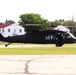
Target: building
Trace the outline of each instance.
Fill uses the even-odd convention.
[[[25,33],[25,28],[17,24],[0,24],[0,33],[5,37],[9,37],[19,35],[24,35]]]

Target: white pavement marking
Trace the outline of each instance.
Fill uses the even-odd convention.
[[[13,55],[15,56],[11,55],[12,56],[7,55],[1,56],[0,54],[0,75],[76,75],[76,55]]]

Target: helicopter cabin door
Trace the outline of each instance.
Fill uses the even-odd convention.
[[[62,34],[58,33],[56,39],[56,46],[62,46],[63,44],[63,38]]]

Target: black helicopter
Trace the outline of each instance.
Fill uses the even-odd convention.
[[[69,43],[76,43],[76,39],[70,32],[70,30],[62,26],[58,26],[58,27],[48,30],[44,30],[36,31],[29,33],[23,34],[25,35],[20,35],[9,37],[3,37],[1,33],[0,36],[0,41],[6,42],[10,42],[9,43],[5,45],[7,47],[9,44],[14,43],[29,43],[42,44],[54,44],[57,46],[55,47],[60,47],[64,44]]]

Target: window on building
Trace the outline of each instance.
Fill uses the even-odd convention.
[[[10,32],[10,29],[8,29],[8,32]]]
[[[19,29],[19,32],[22,32],[22,29]]]
[[[2,32],[2,29],[0,29],[0,32]]]
[[[2,32],[4,32],[4,29],[2,29]]]

